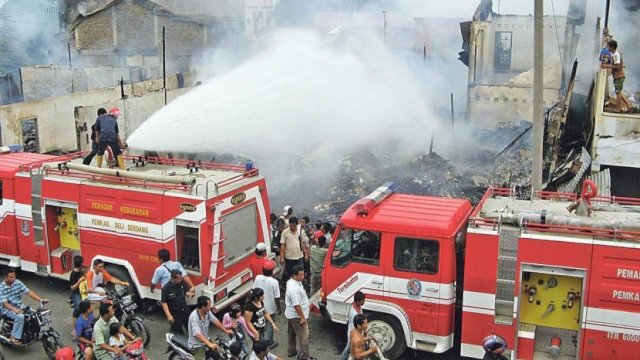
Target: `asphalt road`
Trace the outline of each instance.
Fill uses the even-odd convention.
[[[54,328],[60,333],[63,344],[72,346],[71,325],[71,310],[66,301],[68,296],[67,283],[61,280],[41,277],[34,274],[20,272],[18,276],[29,288],[43,297],[51,300],[49,306],[52,310]],[[312,356],[322,360],[339,358],[334,353],[337,346],[336,339],[346,333],[346,326],[332,323],[319,317],[312,315],[310,322],[310,352]],[[144,315],[145,322],[152,333],[150,346],[144,350],[150,360],[167,359],[167,354],[163,354],[167,348],[164,341],[164,335],[168,330],[168,325],[162,311]],[[3,346],[2,351],[7,359],[43,360],[47,358],[40,343],[35,343],[25,349],[16,349]],[[283,316],[279,316],[276,320],[281,332],[275,335],[280,346],[273,350],[275,354],[286,359],[286,330],[286,326]],[[440,359],[457,359],[458,357],[452,354],[441,356],[420,352],[416,354],[409,350],[401,360],[425,359],[429,358]],[[24,303],[34,306],[36,302],[25,296]],[[217,333],[217,329],[212,331],[212,337]]]

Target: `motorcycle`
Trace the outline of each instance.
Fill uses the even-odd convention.
[[[116,318],[135,336],[141,338],[144,346],[148,346],[151,339],[151,332],[140,315],[136,315],[134,312],[137,307],[137,305],[127,287],[121,286],[115,286],[114,289],[107,292],[107,300],[112,302],[115,312]]]
[[[188,337],[184,335],[169,333],[165,334],[166,341],[169,347],[166,353],[170,353],[168,360],[194,360],[195,358],[191,353],[188,346]],[[230,350],[230,346],[236,341],[236,337],[234,336],[230,339],[215,338],[215,342],[218,346],[218,350],[207,350],[206,356],[206,360],[226,360],[233,359]],[[249,355],[241,351],[240,358],[242,359]]]
[[[60,340],[60,334],[52,327],[51,314],[51,309],[46,308],[47,301],[42,300],[35,311],[28,306],[23,309],[24,319],[24,324],[23,333],[20,345],[15,345],[10,339],[14,321],[7,317],[3,316],[0,328],[0,342],[6,346],[22,348],[29,346],[39,340],[43,347],[45,352],[49,359],[54,360],[57,349],[63,346]]]
[[[144,347],[143,343],[141,339],[137,339],[123,349],[124,351],[124,358],[128,360],[148,360],[148,358],[144,352]],[[78,346],[75,353],[75,360],[85,360],[86,358],[85,354],[82,348]]]

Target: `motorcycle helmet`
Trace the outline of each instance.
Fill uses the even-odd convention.
[[[116,107],[112,107],[109,111],[109,115],[110,115],[117,119],[120,115],[121,114],[120,109]]]
[[[55,360],[74,360],[75,355],[73,349],[70,347],[65,347],[58,349],[55,354]]]
[[[500,354],[507,349],[507,344],[505,340],[501,337],[497,335],[493,334],[486,337],[483,341],[483,347],[485,351],[490,354]]]

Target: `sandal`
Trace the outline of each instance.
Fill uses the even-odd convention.
[[[11,338],[10,341],[12,345],[17,346],[22,346],[22,342],[20,340],[13,338]]]

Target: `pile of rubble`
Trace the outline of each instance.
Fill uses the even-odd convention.
[[[484,148],[478,147],[479,151],[470,151],[463,157],[454,153],[455,161],[451,161],[437,153],[418,153],[401,160],[399,156],[385,155],[377,155],[370,151],[362,150],[346,155],[340,164],[337,175],[328,189],[324,198],[307,207],[307,211],[314,219],[337,219],[352,203],[365,196],[386,181],[393,181],[397,184],[399,192],[469,199],[474,205],[478,202],[488,186],[507,186],[528,185],[530,177],[532,164],[529,150],[525,148],[513,149],[498,157],[499,151]]]

